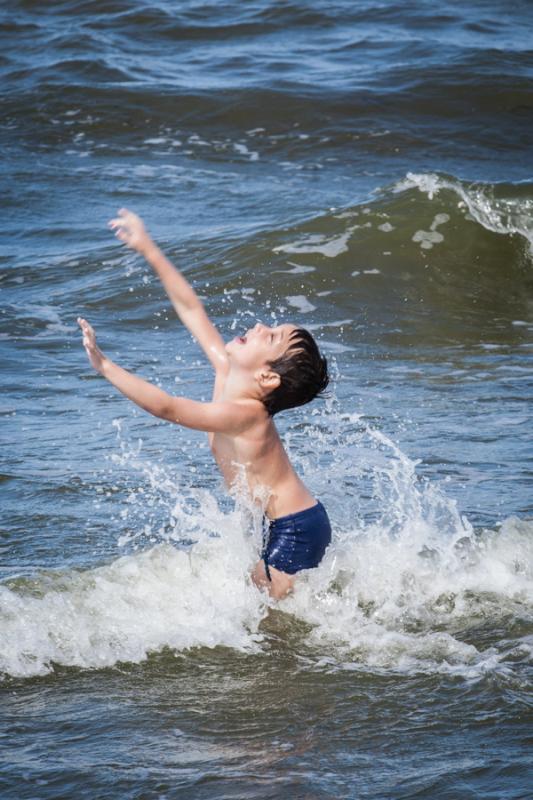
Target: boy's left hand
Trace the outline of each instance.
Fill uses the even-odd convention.
[[[83,333],[83,346],[84,346],[91,365],[99,372],[103,371],[105,356],[96,344],[96,336],[93,328],[84,318],[78,318],[77,321]]]
[[[136,214],[125,208],[121,208],[118,212],[119,216],[109,221],[108,225],[115,233],[116,237],[133,249],[142,254],[152,242],[141,218]]]

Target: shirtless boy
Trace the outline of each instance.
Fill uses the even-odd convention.
[[[320,354],[311,333],[290,324],[283,324],[272,328],[258,323],[244,335],[225,344],[193,289],[152,240],[139,217],[125,208],[108,224],[120,240],[144,256],[160,279],[179,317],[205,352],[215,371],[213,398],[211,402],[199,402],[183,397],[173,396],[113,363],[97,346],[94,330],[85,319],[77,319],[83,334],[83,343],[92,366],[122,393],[151,414],[186,427],[207,432],[211,450],[229,489],[243,471],[252,497],[266,487],[269,499],[264,510],[269,523],[260,560],[253,570],[252,579],[259,588],[267,588],[273,598],[280,599],[293,589],[296,572],[319,565],[331,538],[330,523],[324,507],[309,492],[291,465],[273,421],[273,415],[279,411],[307,403],[325,389],[328,383],[327,362]]]

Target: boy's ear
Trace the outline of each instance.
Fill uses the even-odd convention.
[[[255,377],[260,386],[267,391],[272,391],[280,385],[281,381],[279,374],[271,370],[265,368],[257,371]]]

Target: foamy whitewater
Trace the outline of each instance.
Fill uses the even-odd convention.
[[[356,415],[341,414],[333,405],[307,426],[296,425],[286,433],[290,452],[303,477],[328,504],[334,531],[333,542],[319,568],[300,575],[294,595],[278,604],[293,620],[308,623],[306,667],[314,670],[367,669],[409,673],[452,673],[472,679],[491,671],[505,671],[507,662],[532,658],[531,636],[477,646],[468,642],[471,631],[489,623],[496,632],[510,615],[531,621],[533,606],[533,524],[509,517],[497,530],[474,530],[441,488],[417,477],[416,466],[393,442]],[[135,550],[95,569],[47,571],[30,578],[13,579],[0,588],[2,641],[0,665],[3,672],[18,677],[47,674],[56,665],[92,668],[139,661],[165,648],[180,651],[200,646],[212,648],[221,645],[245,652],[261,652],[263,637],[259,625],[274,604],[253,586],[248,576],[259,554],[260,535],[241,506],[225,511],[212,491],[184,485],[181,479],[142,459],[142,450],[119,440],[113,462],[127,463],[143,478],[138,487],[133,486],[120,514],[136,520],[136,532],[119,543]],[[153,505],[169,514],[158,529],[141,521]],[[349,454],[357,454],[356,468]]]

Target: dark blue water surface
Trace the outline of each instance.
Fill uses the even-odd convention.
[[[532,387],[533,307],[533,9],[529,1],[295,2],[19,2],[1,8],[0,205],[1,508],[0,659],[2,702],[0,793],[4,798],[399,798],[515,800],[532,797],[531,710],[533,634]],[[211,371],[143,260],[114,241],[105,224],[121,205],[141,213],[153,236],[194,285],[226,339],[256,323],[290,321],[313,330],[330,363],[334,383],[328,399],[279,416],[280,429],[298,472],[331,513],[334,540],[321,567],[300,578],[295,594],[274,608],[247,579],[261,543],[225,494],[203,435],[161,423],[133,407],[88,367],[75,320],[80,314],[94,323],[102,348],[121,364],[176,394],[209,399]]]

